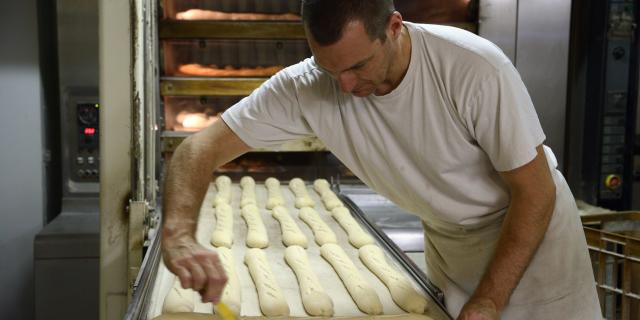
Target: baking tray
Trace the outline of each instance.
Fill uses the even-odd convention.
[[[281,180],[281,187],[289,212],[309,241],[307,252],[312,267],[322,282],[325,290],[332,298],[336,317],[368,316],[358,309],[341,281],[329,263],[320,256],[319,246],[315,243],[312,231],[298,216],[298,210],[293,205],[295,197],[288,188],[288,183]],[[267,193],[263,184],[256,184],[256,198],[270,241],[270,246],[265,249],[271,267],[289,305],[291,317],[309,317],[304,310],[300,296],[297,279],[284,260],[284,245],[281,240],[280,225],[265,208]],[[348,198],[340,196],[364,230],[369,231],[387,255],[387,261],[406,276],[414,286],[427,297],[429,310],[426,314],[434,319],[451,319],[435,291],[430,286],[423,273],[370,221],[366,217]],[[151,319],[160,315],[164,298],[171,287],[175,278],[165,267],[158,255],[159,249],[157,245],[147,256],[157,256],[143,264],[141,273],[154,278],[140,279],[136,289],[127,319]],[[246,250],[245,241],[247,229],[244,220],[240,215],[239,203],[242,189],[235,182],[232,186],[232,207],[234,211],[234,242],[232,249],[234,254],[236,269],[242,288],[241,316],[246,317],[261,316],[256,290],[247,268],[243,261]],[[392,301],[389,291],[379,279],[364,266],[358,257],[358,250],[349,243],[346,233],[324,208],[320,199],[308,181],[307,186],[309,194],[316,202],[316,210],[324,221],[330,226],[336,235],[340,244],[362,275],[372,286],[380,298],[386,315],[406,314]],[[211,206],[215,195],[215,185],[211,183],[203,202],[201,209],[196,237],[204,246],[213,249],[208,241],[215,224],[215,209]],[[198,300],[195,304],[195,312],[211,314],[213,309],[210,303],[204,304]],[[138,297],[143,291],[146,297]],[[144,269],[155,269],[155,273]]]

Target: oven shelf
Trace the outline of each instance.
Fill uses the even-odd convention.
[[[327,151],[327,150],[323,143],[316,137],[310,137],[304,139],[288,142],[274,149],[255,149],[251,152],[302,152]],[[175,150],[181,142],[193,133],[185,132],[166,131],[162,133],[161,137],[162,153],[173,153]]]
[[[177,21],[165,20],[160,23],[159,28],[159,35],[160,39],[191,39],[195,38],[202,39],[305,39],[304,28],[300,22],[281,22],[259,21]]]
[[[269,78],[227,78],[183,77],[166,77],[161,79],[160,84],[160,93],[164,96],[247,96]]]
[[[159,26],[159,35],[160,39],[266,39],[306,39],[303,26],[300,22],[278,22],[256,21],[179,21],[165,20]],[[478,30],[477,24],[466,22],[443,23],[443,24],[463,29],[477,34]]]

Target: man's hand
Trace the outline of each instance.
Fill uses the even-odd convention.
[[[179,277],[181,284],[183,288],[190,288],[200,293],[203,302],[212,302],[217,305],[221,297],[227,278],[223,267],[216,252],[207,249],[198,243],[191,237],[184,236],[177,239],[163,239],[163,244],[162,249],[164,262],[168,269]]]
[[[216,253],[201,246],[195,239],[199,210],[215,169],[251,149],[222,121],[218,120],[210,126],[184,140],[176,150],[171,159],[165,183],[163,211],[162,249],[164,262],[170,271],[178,276],[184,288],[191,288],[200,292],[203,301],[218,302],[227,279],[223,268]]]
[[[462,309],[457,319],[460,320],[495,320],[499,319],[499,314],[496,307],[495,303],[491,300],[486,298],[471,298],[465,305]]]

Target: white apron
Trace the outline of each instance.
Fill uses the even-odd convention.
[[[556,187],[556,203],[552,218],[544,239],[501,315],[501,319],[546,319],[579,320],[602,319],[592,269],[585,238],[575,201],[567,184],[561,173],[555,169],[557,163],[550,149],[545,148],[548,160]],[[425,254],[427,265],[427,275],[432,282],[444,292],[446,308],[452,316],[456,317],[479,283],[493,255],[500,233],[504,214],[497,220],[471,226],[464,226],[446,223],[436,219],[428,219],[423,222],[425,233]]]

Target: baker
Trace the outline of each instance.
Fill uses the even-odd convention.
[[[507,57],[494,44],[471,33],[452,27],[405,22],[394,8],[392,0],[304,0],[302,4],[303,22],[313,57],[282,70],[222,115],[222,120],[185,140],[176,151],[171,162],[166,183],[164,201],[163,255],[167,268],[178,275],[183,285],[201,292],[205,301],[218,301],[226,279],[216,255],[197,244],[194,234],[199,209],[213,170],[253,148],[273,147],[293,139],[316,136],[366,185],[423,220],[428,278],[444,292],[447,310],[458,319],[602,319],[585,239],[573,197],[564,178],[557,169],[551,150],[544,146],[545,136],[528,93],[517,71]]]

